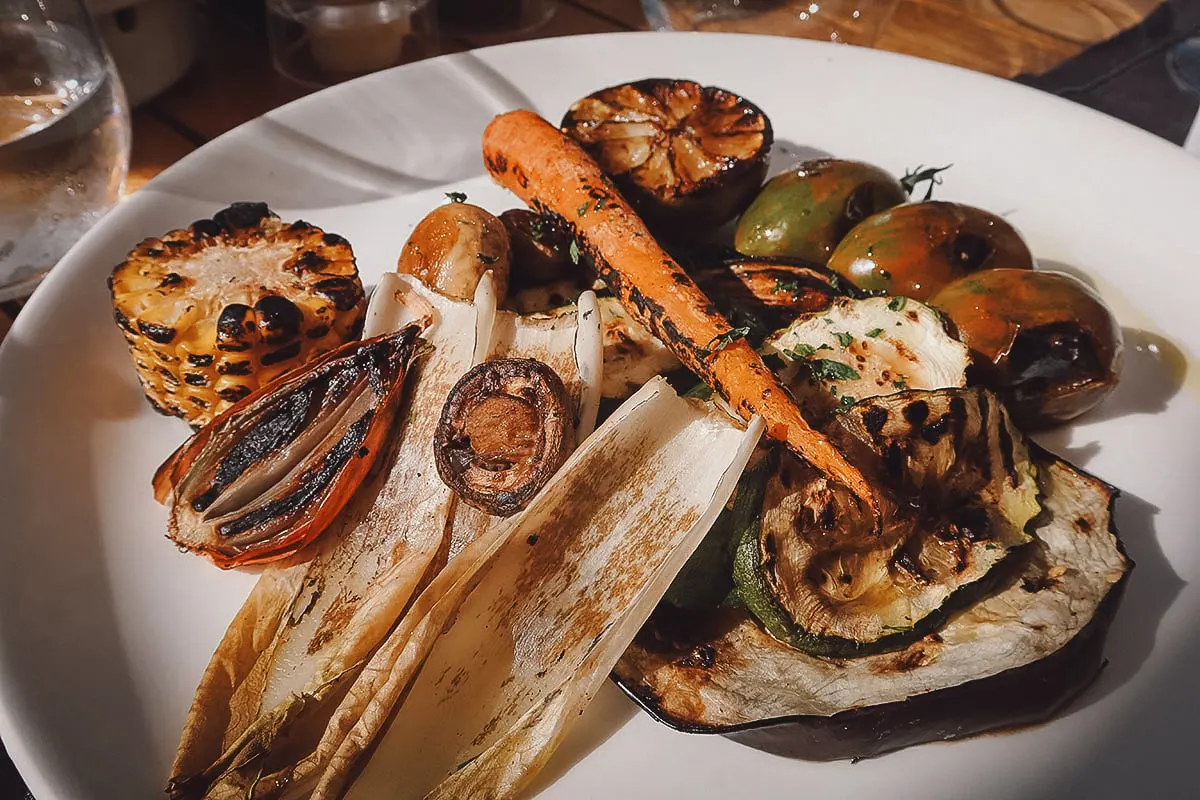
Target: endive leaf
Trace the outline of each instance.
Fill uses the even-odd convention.
[[[330,758],[324,740],[338,731],[333,712],[348,713],[348,687],[362,685],[361,670],[417,590],[447,561],[456,536],[464,544],[492,524],[490,518],[472,521],[455,516],[453,497],[437,476],[432,457],[433,432],[446,394],[463,372],[484,357],[508,353],[538,357],[558,369],[574,398],[599,393],[599,363],[599,320],[577,329],[575,317],[547,320],[498,319],[489,279],[481,280],[474,305],[446,300],[407,276],[385,275],[374,294],[366,322],[368,335],[413,323],[424,325],[432,352],[414,372],[411,399],[401,411],[403,422],[398,445],[381,477],[361,490],[323,545],[304,554],[313,561],[268,569],[227,633],[198,689],[173,773],[172,789],[174,797],[257,798],[301,795]]]
[[[595,424],[603,368],[601,322],[591,291],[580,296],[577,308],[567,308],[544,314],[518,315],[503,311],[496,311],[487,360],[515,357],[535,358],[551,367],[563,381],[577,413],[577,442],[587,437]],[[263,786],[289,786],[286,797],[300,797],[328,769],[351,727],[360,720],[379,692],[387,692],[388,674],[368,664],[359,674],[329,721],[318,745],[299,762],[276,770],[265,776]],[[460,502],[455,505],[443,547],[428,570],[431,576],[445,568],[456,569],[458,555],[465,547],[509,522]]]
[[[478,338],[490,335],[490,309],[445,299],[404,276],[385,276],[372,299],[374,326],[389,318],[395,325],[423,319],[433,353],[414,367],[411,392],[400,410],[401,424],[391,452],[379,456],[383,469],[361,486],[338,519],[314,547],[296,557],[310,559],[304,564],[267,569],[244,607],[256,609],[253,617],[241,613],[227,632],[196,693],[173,768],[169,791],[173,797],[244,798],[251,784],[259,794],[272,789],[261,777],[304,756],[317,742],[337,702],[413,596],[445,542],[453,496],[437,476],[432,457],[433,436],[446,393],[489,345]],[[479,296],[487,303],[489,281],[484,278]],[[486,326],[478,325],[481,315],[489,318]]]
[[[525,511],[473,542],[433,580],[361,673],[375,684],[365,705],[356,701],[356,715],[335,717],[330,729],[344,726],[344,740],[313,794],[316,799],[338,797],[359,767],[363,772],[348,790],[350,798],[508,797],[523,787],[555,749],[568,723],[577,717],[727,501],[763,429],[757,418],[746,428],[712,406],[678,397],[663,379],[654,379],[619,408],[571,457]],[[372,758],[362,764],[386,726]]]

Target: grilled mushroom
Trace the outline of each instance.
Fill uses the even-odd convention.
[[[112,273],[108,281],[116,321],[126,339],[147,400],[161,413],[182,417],[196,429],[287,370],[358,336],[363,321],[366,300],[349,242],[302,221],[284,223],[262,203],[236,203],[207,219],[140,243]]]
[[[746,99],[717,87],[705,87],[689,80],[649,79],[603,89],[575,102],[560,123],[563,131],[579,142],[599,164],[652,229],[668,232],[716,227],[740,213],[752,199],[766,175],[767,159],[773,140],[771,124],[762,110]]]
[[[468,371],[448,395],[438,426],[434,447],[436,466],[443,481],[467,503],[496,516],[511,516],[522,509],[563,463],[573,447],[571,404],[560,377],[542,362],[527,358],[511,358],[485,362]]]

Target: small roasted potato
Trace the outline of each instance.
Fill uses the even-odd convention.
[[[480,277],[487,271],[492,271],[497,297],[502,299],[507,291],[510,269],[510,242],[507,229],[500,219],[480,207],[460,201],[452,201],[434,209],[417,224],[402,249],[397,265],[397,272],[414,276],[431,288],[452,299],[471,301]]]

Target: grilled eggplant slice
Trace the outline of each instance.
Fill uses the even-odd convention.
[[[155,477],[155,496],[170,505],[169,536],[180,547],[207,555],[216,565],[226,568],[274,560],[290,555],[317,537],[341,511],[373,465],[393,427],[409,365],[417,348],[418,325],[411,325],[398,332],[344,345],[233,405],[186,442],[160,467]]]
[[[207,219],[140,243],[108,277],[115,319],[126,339],[144,392],[151,405],[162,413],[182,417],[196,429],[287,370],[358,337],[367,305],[352,250],[347,240],[302,221],[284,223],[262,203],[236,203]]]
[[[1035,723],[1053,717],[1091,683],[1101,669],[1105,636],[1118,607],[1127,575],[1132,567],[1111,524],[1115,489],[1045,452],[1034,449],[1044,509],[1035,526],[1033,543],[1024,553],[1021,566],[988,596],[956,614],[945,627],[899,651],[852,659],[818,658],[804,654],[768,635],[744,609],[684,611],[662,604],[614,669],[617,683],[652,716],[675,729],[698,733],[720,733],[752,747],[792,757],[824,761],[868,757],[924,742],[959,738],[999,728]]]

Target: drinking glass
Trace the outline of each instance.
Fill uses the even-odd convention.
[[[296,81],[314,87],[324,86],[437,54],[437,25],[436,0],[266,0],[268,39],[274,65],[279,72]]]
[[[838,43],[873,46],[893,13],[898,0],[821,0],[812,2],[796,0],[643,0],[643,9],[651,26],[661,30],[697,30],[768,34],[826,40]]]
[[[0,302],[30,293],[61,256],[119,200],[129,164],[129,118],[123,87],[82,0],[3,0],[0,4]]]

